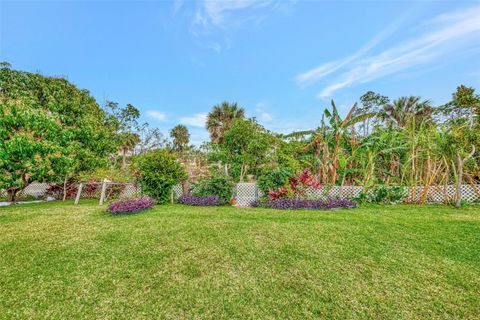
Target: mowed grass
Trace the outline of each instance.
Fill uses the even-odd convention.
[[[85,203],[75,207],[69,202],[0,208],[0,318],[5,319],[352,319],[478,319],[480,315],[480,207],[470,207],[459,210],[442,206],[369,206],[356,209],[333,211],[279,211],[264,209],[189,207],[177,205],[157,206],[152,210],[134,215],[111,216],[95,203]]]

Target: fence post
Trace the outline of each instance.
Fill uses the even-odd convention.
[[[99,205],[103,205],[104,204],[106,189],[107,185],[107,181],[105,178],[102,183],[101,193]]]
[[[83,187],[83,183],[80,183],[79,188],[78,186],[77,194],[75,200],[74,205],[78,205],[80,198]]]

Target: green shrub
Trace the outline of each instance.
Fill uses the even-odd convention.
[[[361,203],[380,203],[387,204],[398,203],[407,196],[406,192],[406,188],[402,186],[397,186],[389,187],[381,185],[382,186],[376,186],[368,192],[363,191],[355,200]]]
[[[152,150],[137,158],[135,165],[139,175],[139,181],[143,192],[156,200],[160,205],[168,202],[172,188],[174,185],[187,178],[187,174],[185,170],[170,151],[157,149],[158,150]]]
[[[234,184],[232,180],[224,175],[215,175],[210,178],[201,180],[195,185],[193,194],[196,196],[217,196],[222,202],[227,203],[229,202],[233,195],[233,190]]]
[[[283,168],[278,168],[266,170],[263,173],[257,180],[257,183],[261,191],[266,195],[271,190],[276,190],[284,186],[288,183],[288,179],[296,173],[290,168],[285,167]]]

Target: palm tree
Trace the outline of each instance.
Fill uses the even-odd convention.
[[[130,132],[126,132],[121,134],[120,133],[119,139],[120,137],[121,144],[120,148],[122,156],[122,169],[126,169],[126,157],[128,152],[133,151],[135,147],[140,141],[140,136],[136,133]]]
[[[182,125],[178,125],[176,126],[170,130],[170,137],[172,138],[173,142],[173,146],[175,150],[180,151],[181,151],[188,145],[190,136],[189,132],[186,126]]]
[[[208,114],[207,118],[206,127],[210,134],[211,141],[215,143],[222,143],[223,139],[223,133],[229,129],[230,129],[234,119],[243,119],[245,116],[245,110],[237,105],[235,102],[229,103],[225,101],[213,107],[213,110]]]
[[[409,97],[402,97],[395,100],[391,103],[388,103],[383,106],[378,115],[381,119],[389,125],[391,125],[402,128],[412,121],[418,126],[422,122],[431,120],[431,116],[433,112],[433,109],[429,100],[421,101],[421,98],[416,96],[411,96]]]

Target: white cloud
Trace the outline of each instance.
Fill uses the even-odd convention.
[[[184,117],[180,118],[180,122],[183,124],[192,126],[197,127],[205,127],[207,118],[207,113],[198,113],[194,115],[189,117]]]
[[[173,3],[173,13],[174,15],[178,13],[180,11],[184,4],[184,0],[174,0]]]
[[[163,121],[167,118],[165,113],[153,110],[148,110],[146,113],[148,117],[149,117],[153,118],[159,121]]]
[[[273,120],[273,116],[271,114],[267,112],[261,111],[260,113],[259,111],[260,119],[266,122],[268,122]]]
[[[258,115],[259,119],[265,122],[269,122],[273,120],[273,116],[271,114],[264,110],[267,106],[267,103],[263,102],[259,102],[256,106],[256,114]]]
[[[230,31],[237,29],[246,25],[254,24],[258,24],[273,11],[285,11],[297,2],[294,0],[228,0],[224,1],[206,0],[197,0],[196,9],[193,15],[191,28],[191,32],[197,39],[197,44],[213,50],[219,53],[223,49],[229,49],[231,45],[231,40],[229,35]]]
[[[196,13],[195,22],[205,26],[209,24],[219,27],[225,26],[226,23],[231,23],[232,13],[248,10],[257,10],[271,6],[277,2],[273,0],[238,0],[220,1],[204,0],[201,4]]]
[[[295,78],[301,84],[315,81],[346,66],[351,66],[338,76],[336,80],[327,85],[318,95],[319,99],[329,97],[335,92],[346,87],[361,83],[364,83],[414,67],[427,66],[441,58],[445,58],[450,54],[459,55],[464,49],[468,49],[477,43],[480,36],[480,6],[475,6],[464,10],[438,16],[425,22],[424,26],[428,27],[426,31],[418,37],[412,38],[400,44],[385,50],[381,53],[363,58],[361,57],[385,36],[377,37],[350,57],[342,61],[333,61],[299,75]]]

